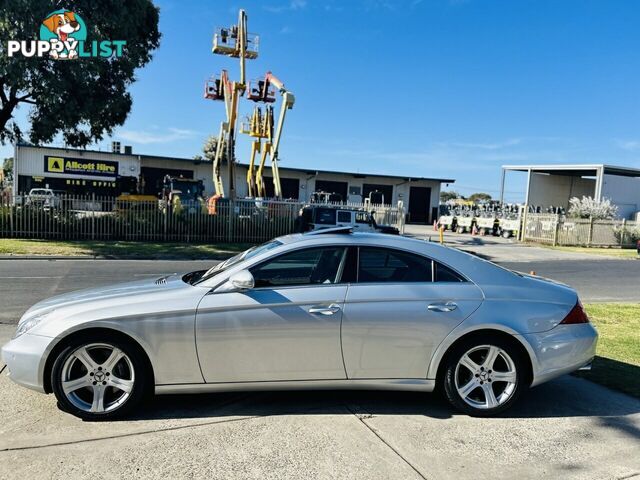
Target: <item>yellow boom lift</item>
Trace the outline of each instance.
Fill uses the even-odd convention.
[[[235,138],[239,99],[246,91],[245,60],[257,58],[258,54],[259,36],[247,33],[247,17],[244,10],[240,10],[237,24],[227,28],[218,28],[214,35],[212,53],[240,59],[240,80],[231,82],[225,69],[221,75],[208,81],[205,87],[205,98],[225,101],[226,120],[221,123],[213,165],[213,181],[217,196],[225,198],[225,193],[221,173],[221,165],[223,154],[225,148],[228,169],[229,197],[235,198]]]
[[[255,82],[255,86],[250,84],[246,94],[249,99],[255,102],[262,102],[269,104],[275,102],[275,93],[270,85],[275,86],[281,94],[282,100],[275,133],[273,133],[274,121],[273,106],[267,105],[263,115],[261,107],[256,106],[249,122],[241,128],[242,133],[246,133],[255,138],[252,144],[251,154],[247,178],[248,188],[250,196],[266,197],[266,191],[264,183],[263,174],[267,159],[270,155],[274,189],[274,196],[278,199],[282,198],[282,192],[278,164],[278,149],[287,110],[291,109],[296,101],[294,95],[286,89],[283,83],[271,72],[267,72],[264,78]],[[255,155],[261,152],[260,163],[254,179]],[[262,137],[267,139],[263,148],[261,144]]]

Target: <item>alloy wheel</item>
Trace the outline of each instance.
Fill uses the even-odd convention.
[[[515,363],[506,351],[494,345],[480,345],[470,349],[461,357],[456,366],[454,379],[457,392],[465,403],[476,409],[492,409],[500,406],[509,400],[516,390],[517,382],[517,373]]]
[[[78,347],[68,356],[61,370],[61,385],[65,396],[70,403],[80,410],[96,414],[111,412],[122,406],[130,397],[134,387],[135,373],[133,363],[127,354],[115,346],[107,343],[92,343]]]

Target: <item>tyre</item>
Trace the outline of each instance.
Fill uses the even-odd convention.
[[[498,414],[509,408],[527,386],[527,365],[520,352],[510,341],[490,336],[479,336],[462,342],[446,357],[443,377],[444,391],[448,401],[458,410],[469,415],[486,417]]]
[[[502,233],[502,237],[506,239],[510,238],[512,234],[510,230],[503,230]]]
[[[466,229],[464,228],[466,227],[458,226],[456,231],[457,231],[458,234],[462,234],[465,233]]]
[[[134,344],[118,337],[102,334],[98,334],[76,339],[61,351],[54,362],[51,374],[51,384],[59,406],[63,410],[85,420],[107,420],[121,417],[131,412],[151,390],[150,374],[148,376],[145,359]]]

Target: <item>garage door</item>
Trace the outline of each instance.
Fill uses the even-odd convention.
[[[408,221],[411,223],[429,223],[429,216],[431,192],[431,188],[427,187],[411,187],[410,190],[408,211],[409,213],[409,217]]]
[[[369,198],[369,194],[372,192],[380,192],[384,197],[384,204],[390,205],[392,203],[393,187],[392,185],[370,184],[365,183],[363,186],[363,198],[365,199]],[[378,203],[374,197],[377,195],[372,196],[374,203]]]
[[[320,191],[331,193],[336,193],[341,195],[343,201],[346,201],[348,192],[348,182],[341,182],[322,180],[316,180],[315,185],[315,191],[319,192]]]

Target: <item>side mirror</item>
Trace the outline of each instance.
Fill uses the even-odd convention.
[[[253,288],[255,284],[253,276],[248,270],[242,270],[232,275],[226,282],[216,289],[216,293],[235,292],[239,292],[249,290]]]

